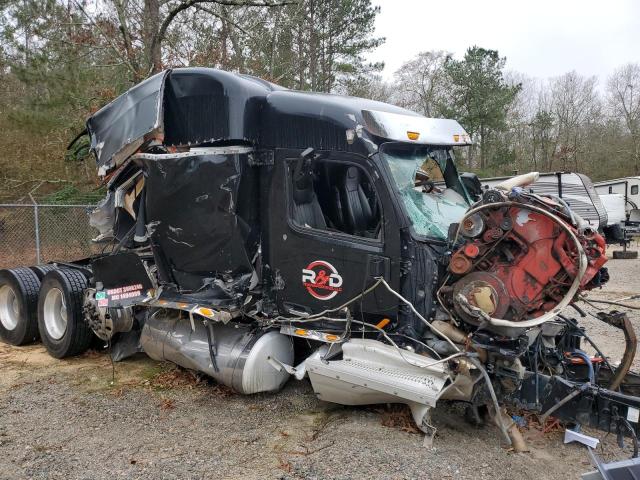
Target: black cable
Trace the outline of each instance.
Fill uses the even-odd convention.
[[[628,431],[633,443],[633,454],[631,458],[637,458],[639,451],[639,445],[637,436],[635,431],[626,418],[622,417],[618,418],[619,425],[622,424]]]
[[[216,360],[216,353],[215,348],[213,344],[212,333],[212,329],[213,327],[211,323],[207,321],[205,324],[205,328],[207,333],[207,337],[210,357],[214,371],[218,373],[219,371]]]
[[[540,345],[540,335],[536,340],[536,344],[535,349],[534,356],[535,388],[536,393],[535,395],[536,409],[539,404],[539,383],[538,360],[538,356]]]

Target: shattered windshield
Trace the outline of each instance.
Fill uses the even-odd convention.
[[[386,148],[381,152],[381,156],[388,166],[414,228],[416,235],[446,240],[450,224],[458,222],[469,207],[469,203],[460,192],[460,185],[449,149],[425,146],[409,148],[394,147]],[[448,169],[454,175],[445,175]]]

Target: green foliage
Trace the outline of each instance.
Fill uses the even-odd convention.
[[[450,80],[450,99],[448,104],[440,109],[449,117],[458,119],[473,138],[480,141],[482,154],[480,163],[482,168],[486,166],[487,158],[483,148],[492,134],[506,130],[507,110],[520,90],[521,85],[508,85],[503,78],[503,73],[505,58],[499,56],[498,52],[474,46],[468,49],[463,60],[457,61],[449,56],[444,68]]]
[[[106,193],[106,189],[103,187],[86,192],[80,191],[77,186],[70,184],[54,192],[45,196],[39,200],[39,203],[48,204],[62,204],[91,205],[95,204],[103,198]]]
[[[65,160],[71,162],[77,162],[84,161],[88,160],[91,156],[90,151],[90,140],[88,135],[83,135],[75,140],[68,148],[65,154]]]
[[[168,17],[171,10],[187,4],[180,0],[107,0],[98,4],[58,0],[8,0],[0,3],[0,138],[4,152],[0,159],[0,196],[18,198],[32,187],[70,181],[79,194],[91,193],[97,183],[94,160],[89,155],[86,139],[80,141],[68,152],[65,146],[83,128],[87,117],[138,81],[151,74],[156,65],[152,49],[153,38],[160,35],[160,23]],[[208,66],[252,74],[292,88],[334,91],[364,80],[381,69],[381,65],[368,65],[363,56],[384,40],[373,36],[375,18],[379,11],[369,0],[305,0],[279,7],[257,7],[248,5],[265,2],[253,0],[238,0],[238,6],[226,6],[211,0],[193,4],[176,15],[162,39],[159,62],[161,68],[188,66]],[[51,201],[79,199],[75,190],[66,187],[53,195]]]

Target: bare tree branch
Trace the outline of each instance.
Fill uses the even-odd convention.
[[[109,37],[99,26],[87,12],[81,4],[77,0],[73,0],[74,4],[78,7],[83,14],[89,21],[98,31],[114,52],[127,66],[134,75],[135,75],[137,71],[126,56],[127,55],[123,55],[121,50],[118,46],[113,43]]]
[[[298,3],[297,0],[280,0],[276,1],[262,0],[187,0],[180,3],[169,12],[161,24],[159,30],[152,40],[151,51],[155,51],[164,39],[167,31],[170,25],[178,14],[183,11],[200,4],[216,4],[228,6],[261,7],[278,7]],[[149,72],[150,74],[154,67],[151,64]]]

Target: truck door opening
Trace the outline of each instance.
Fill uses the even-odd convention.
[[[360,166],[316,159],[313,164],[302,168],[300,173],[293,167],[289,168],[289,182],[290,189],[289,200],[291,221],[298,227],[332,231],[365,238],[377,239],[381,238],[381,208],[374,189],[365,171]]]

